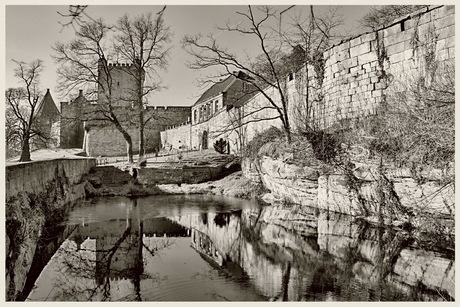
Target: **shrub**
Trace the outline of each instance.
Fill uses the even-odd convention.
[[[257,133],[251,141],[247,143],[246,147],[244,149],[244,155],[247,157],[253,158],[257,157],[259,150],[264,144],[278,140],[284,137],[284,133],[277,127],[272,126],[260,133]]]
[[[213,146],[214,146],[215,151],[221,154],[225,154],[227,150],[228,142],[226,141],[221,138],[215,142]]]
[[[304,132],[303,135],[308,141],[311,145],[316,159],[329,163],[334,161],[336,157],[340,154],[341,148],[340,133],[330,133],[323,131],[311,131],[307,132]]]

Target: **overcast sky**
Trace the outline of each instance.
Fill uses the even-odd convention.
[[[53,44],[58,41],[66,42],[74,37],[74,30],[70,27],[63,29],[59,22],[66,22],[57,12],[67,12],[68,5],[61,6],[41,5],[32,6],[28,5],[15,6],[7,5],[5,9],[6,19],[6,46],[5,53],[6,67],[5,72],[6,88],[19,86],[12,74],[15,66],[11,59],[29,62],[35,59],[43,59],[45,68],[41,78],[41,85],[43,89],[49,88],[56,103],[67,99],[59,96],[55,89],[57,84],[56,67],[51,57]],[[207,72],[193,71],[186,67],[186,62],[190,59],[180,45],[180,41],[185,34],[207,34],[211,32],[218,33],[215,29],[215,25],[224,25],[229,18],[233,24],[239,21],[236,11],[245,11],[247,6],[198,6],[168,5],[165,14],[165,20],[174,34],[172,43],[174,47],[167,71],[160,72],[163,83],[168,88],[156,94],[150,99],[149,103],[155,105],[192,105],[203,91],[197,85],[196,80],[207,75]],[[163,6],[126,6],[90,5],[85,12],[93,18],[101,17],[107,22],[112,23],[125,13],[133,16],[150,11],[154,13],[159,11]],[[345,21],[344,32],[352,34],[358,34],[362,32],[357,21],[369,10],[369,6],[341,6],[340,11]],[[245,49],[250,53],[253,46],[250,41],[232,39],[229,43],[223,36],[224,42],[241,51]],[[286,9],[289,5],[273,7],[279,11]],[[290,13],[302,10],[300,6],[290,9]],[[325,7],[316,8],[320,12]],[[289,20],[286,12],[286,17],[282,20]]]

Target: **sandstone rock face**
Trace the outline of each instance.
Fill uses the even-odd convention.
[[[294,203],[303,205],[314,206],[317,201],[318,181],[319,174],[318,171],[307,166],[301,167],[291,164],[287,164],[279,160],[273,159],[269,157],[263,157],[260,162],[259,174],[264,186],[280,199],[287,200]]]
[[[441,180],[445,171],[433,169],[421,171],[417,180],[413,176],[410,170],[406,168],[388,168],[381,172],[376,163],[355,163],[356,166],[348,175],[339,169],[335,172],[320,174],[319,166],[299,166],[287,163],[280,159],[264,156],[255,161],[243,160],[243,175],[256,181],[260,180],[271,193],[265,198],[271,202],[279,200],[326,210],[357,216],[374,217],[380,215],[389,220],[408,221],[410,213],[416,216],[421,213],[441,215],[452,218],[454,210],[455,189],[453,184],[444,184]]]

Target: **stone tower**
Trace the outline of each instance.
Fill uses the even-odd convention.
[[[109,63],[105,60],[99,60],[98,67],[98,103],[107,103],[109,97],[111,94],[112,102],[111,100],[112,106],[119,107],[132,107],[133,103],[136,99],[137,93],[137,84],[139,79],[142,86],[145,80],[145,72],[143,71],[138,79],[138,66],[136,63],[132,64],[118,63]]]

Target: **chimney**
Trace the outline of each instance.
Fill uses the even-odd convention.
[[[83,90],[80,89],[79,92],[79,96],[83,96]]]
[[[46,93],[49,93],[49,88],[48,88]]]

